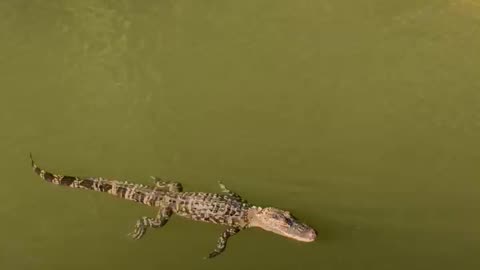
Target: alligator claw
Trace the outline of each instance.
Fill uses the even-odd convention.
[[[135,240],[136,240],[140,239],[143,235],[145,231],[146,230],[143,230],[139,231],[135,231],[128,234],[128,236]]]
[[[219,252],[212,252],[206,257],[203,258],[206,259],[210,259],[215,257],[221,253]]]
[[[143,225],[141,220],[139,220],[136,225],[134,231],[128,234],[128,236],[129,236],[135,240],[137,240],[139,239],[145,234],[146,230],[145,226]]]

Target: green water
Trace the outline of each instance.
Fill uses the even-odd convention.
[[[480,0],[423,1],[419,0],[261,1],[99,1],[63,1],[5,0],[0,3],[0,172],[0,269],[276,269],[480,269],[480,223]],[[319,231],[319,239],[313,243],[300,243],[255,229],[242,232],[230,240],[226,253],[212,261],[201,259],[211,251],[224,228],[174,217],[165,228],[149,232],[137,243],[127,237],[138,217],[155,215],[156,210],[98,193],[57,187],[41,181],[30,170],[27,153],[32,152],[40,165],[57,173],[114,177],[148,184],[150,174],[181,181],[187,190],[218,192],[217,179],[255,204],[286,208]]]

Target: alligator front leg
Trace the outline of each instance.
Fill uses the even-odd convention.
[[[220,254],[225,250],[228,238],[234,235],[240,231],[241,230],[240,228],[232,227],[223,232],[218,241],[217,245],[214,251],[210,253],[208,257],[206,258],[212,258]]]
[[[155,190],[165,190],[173,192],[182,192],[183,188],[182,184],[177,182],[165,181],[158,177],[152,176],[151,177],[155,182]]]
[[[159,210],[156,217],[154,218],[145,217],[145,216],[139,219],[136,224],[135,228],[133,232],[129,234],[133,239],[139,239],[145,234],[148,227],[155,228],[159,228],[163,226],[168,222],[169,218],[172,214],[172,211],[170,207],[164,207],[160,209]]]

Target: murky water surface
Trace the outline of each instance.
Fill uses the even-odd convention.
[[[2,175],[0,182],[0,269],[290,269],[479,269],[480,231],[480,0],[315,1],[60,1],[7,0],[0,2],[0,159]],[[28,153],[32,152],[40,165],[57,173],[114,177],[148,184],[150,174],[182,182],[187,190],[218,192],[218,179],[253,203],[286,208],[319,231],[318,242],[299,243],[259,230],[244,231],[230,240],[226,253],[211,262],[201,259],[212,250],[223,228],[174,217],[166,227],[149,233],[137,243],[127,237],[138,217],[155,215],[155,210],[102,194],[53,186],[41,181],[29,170]]]

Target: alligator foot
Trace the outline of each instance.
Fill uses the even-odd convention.
[[[217,256],[223,252],[225,250],[228,238],[234,235],[240,231],[242,229],[234,227],[232,228],[230,228],[224,231],[220,237],[219,237],[217,245],[214,251],[210,253],[206,259],[212,258]]]
[[[244,201],[241,196],[236,193],[232,191],[227,188],[226,187],[221,181],[218,181],[218,183],[222,192],[225,193],[226,193],[230,196],[241,201]]]
[[[182,184],[177,182],[165,181],[158,177],[152,176],[151,177],[155,182],[155,190],[165,190],[173,192],[182,192],[183,188]]]
[[[156,217],[155,218],[143,217],[138,220],[137,221],[135,228],[133,232],[129,233],[129,236],[136,240],[140,239],[146,232],[146,231],[148,227],[155,228],[159,228],[165,225],[168,221],[170,216],[171,216],[172,212],[171,208],[165,207],[166,208],[161,208],[158,212]]]

